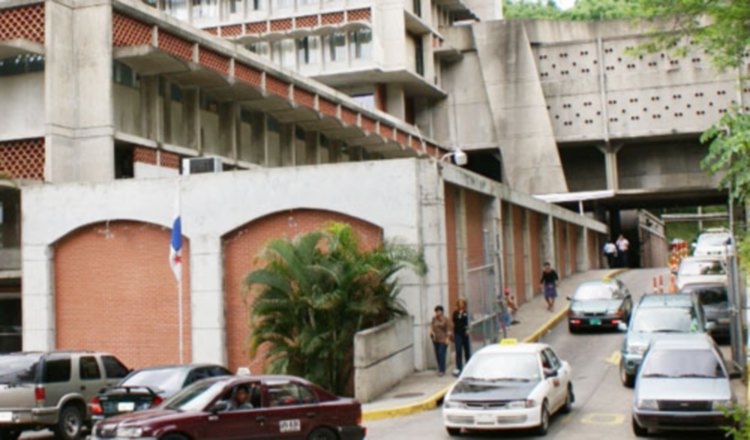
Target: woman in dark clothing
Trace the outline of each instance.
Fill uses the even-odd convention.
[[[556,288],[558,284],[559,277],[555,270],[552,269],[550,262],[545,262],[543,266],[543,271],[540,282],[544,297],[548,305],[547,310],[552,311],[554,307],[555,298],[557,297],[557,292]]]
[[[457,310],[453,312],[452,320],[453,324],[454,339],[456,354],[456,369],[460,372],[464,366],[464,361],[468,362],[471,355],[471,351],[469,333],[469,317],[466,308],[466,300],[463,298],[459,298],[457,302]]]

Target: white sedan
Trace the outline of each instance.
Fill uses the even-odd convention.
[[[534,428],[539,435],[545,435],[549,429],[550,415],[558,411],[570,412],[574,399],[571,366],[566,362],[561,360],[548,344],[535,343],[489,345],[473,355],[458,380],[444,397],[443,418],[448,433],[452,436],[460,435],[462,430],[496,430]]]

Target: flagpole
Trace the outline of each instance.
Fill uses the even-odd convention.
[[[183,335],[184,331],[183,320],[183,302],[182,281],[182,277],[180,276],[177,281],[178,297],[178,336],[179,364],[184,364],[184,342]],[[182,269],[180,266],[180,270]]]

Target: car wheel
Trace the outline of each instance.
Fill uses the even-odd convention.
[[[327,428],[319,427],[312,431],[307,438],[309,440],[337,440],[338,438],[337,434],[333,431]]]
[[[624,366],[620,365],[620,379],[623,385],[628,388],[632,388],[634,385],[635,380],[635,376],[633,375],[628,374],[626,368],[625,370]]]
[[[160,438],[160,440],[189,440],[184,436],[180,434],[172,433],[174,434],[168,434],[165,436]]]
[[[634,433],[636,437],[647,437],[648,435],[648,429],[640,426],[634,417],[632,419],[632,428]]]
[[[550,422],[550,415],[547,402],[545,401],[542,405],[541,409],[540,418],[540,425],[536,429],[536,434],[540,436],[544,436],[548,433]]]
[[[460,436],[461,434],[461,429],[459,428],[453,428],[447,427],[446,429],[449,435],[449,436],[453,437]]]
[[[11,430],[0,430],[0,440],[16,440],[20,437],[21,433],[21,431]]]
[[[64,440],[74,440],[80,437],[84,423],[84,414],[81,408],[75,405],[66,405],[60,412],[58,423],[55,430],[56,438]]]
[[[573,325],[569,323],[568,325],[569,333],[573,334],[578,333],[578,329]]]
[[[574,399],[573,389],[572,384],[569,384],[567,390],[566,399],[561,411],[566,414],[571,412],[572,410]]]

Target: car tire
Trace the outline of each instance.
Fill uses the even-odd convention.
[[[564,404],[561,410],[562,413],[567,414],[571,412],[573,407],[574,398],[573,389],[572,383],[569,383],[566,395],[566,399]]]
[[[167,435],[160,438],[160,440],[188,440],[188,438],[180,434],[174,433],[170,434],[167,434]]]
[[[628,374],[624,366],[620,365],[619,370],[620,379],[623,385],[627,388],[633,388],[634,386],[635,380],[635,376],[633,375]]]
[[[330,429],[324,427],[320,427],[315,429],[308,435],[307,440],[338,440],[338,437],[336,433]]]
[[[67,404],[60,412],[58,422],[54,431],[57,439],[66,440],[75,440],[81,437],[82,432],[84,425],[84,411],[78,406],[74,404]]]
[[[569,323],[568,325],[569,333],[574,334],[578,333],[578,329],[573,325]]]
[[[461,429],[459,428],[453,428],[447,427],[446,429],[450,437],[456,437],[461,435]]]
[[[0,430],[0,440],[16,440],[20,437],[22,433],[21,431],[11,430]]]
[[[540,418],[540,424],[535,430],[536,435],[542,436],[546,436],[548,432],[550,423],[550,415],[547,402],[545,401],[542,405],[541,409]]]
[[[645,428],[638,424],[638,423],[634,417],[632,419],[632,428],[634,433],[636,437],[647,437],[649,433],[647,428]]]

